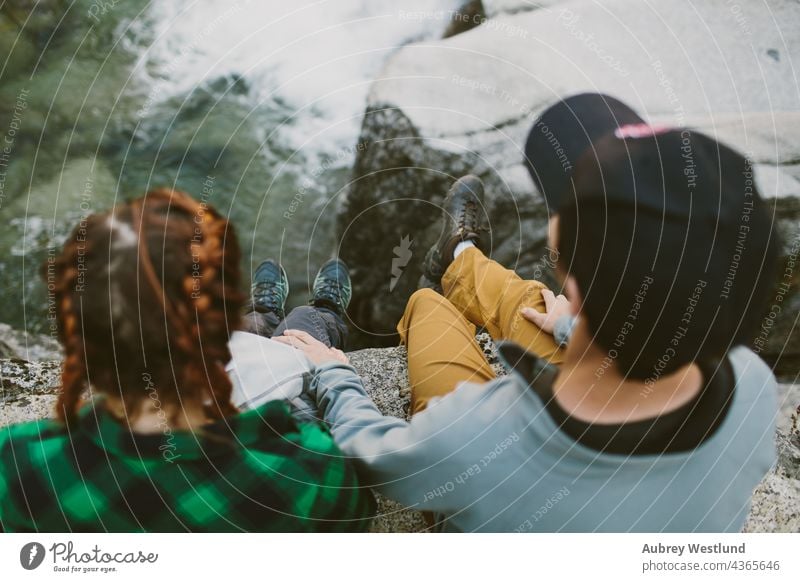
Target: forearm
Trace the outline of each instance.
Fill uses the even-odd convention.
[[[360,378],[352,367],[343,363],[331,362],[318,368],[312,381],[312,391],[314,392],[319,410],[328,425],[339,447],[348,455],[360,458],[367,458],[380,453],[385,446],[386,435],[393,430],[406,430],[409,424],[403,419],[385,416],[379,411],[364,389]]]
[[[422,494],[436,484],[436,471],[430,471],[432,450],[436,450],[435,441],[439,436],[422,415],[412,423],[398,418],[383,415],[368,396],[355,370],[346,364],[328,363],[319,368],[312,384],[317,400],[318,407],[324,419],[330,426],[335,441],[345,454],[354,458],[367,484],[394,499],[412,507],[440,510],[447,508],[434,506],[437,500],[425,500]],[[422,447],[424,441],[428,446]]]

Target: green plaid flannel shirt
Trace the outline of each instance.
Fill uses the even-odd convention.
[[[354,469],[334,443],[327,429],[318,423],[296,421],[287,403],[275,401],[204,427],[202,431],[136,436],[115,420],[103,405],[85,405],[74,428],[50,419],[0,428],[0,523],[5,531],[58,532],[100,531],[119,532],[157,531],[166,532],[194,531],[209,532],[250,531],[297,532],[367,530],[376,505],[368,488],[360,487]]]

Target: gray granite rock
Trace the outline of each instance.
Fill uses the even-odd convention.
[[[800,532],[800,438],[797,434],[791,435],[779,433],[777,437],[779,460],[774,470],[770,472],[755,491],[753,503],[749,517],[744,529],[747,532]]]
[[[60,346],[55,338],[41,335],[33,335],[23,331],[16,330],[4,323],[0,323],[0,358],[17,358],[31,361],[53,359],[60,358]]]
[[[406,350],[402,347],[381,349],[366,349],[348,354],[352,364],[360,373],[366,390],[383,414],[407,419],[410,403],[410,389],[406,365]],[[408,509],[397,503],[381,495],[377,495],[378,505],[378,515],[370,530],[374,532],[416,532],[425,530],[425,522],[420,512]]]
[[[0,427],[12,424],[53,416],[55,402],[60,383],[60,361],[56,360],[27,361],[19,359],[0,359]],[[6,340],[6,333],[0,333],[0,340]]]

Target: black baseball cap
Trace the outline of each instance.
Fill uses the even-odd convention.
[[[534,124],[528,135],[525,149],[526,165],[537,188],[544,198],[550,213],[557,213],[563,195],[569,186],[571,176],[577,161],[587,150],[591,150],[595,141],[621,127],[644,124],[644,120],[625,104],[610,96],[594,93],[586,93],[567,98],[548,108]]]
[[[569,97],[548,108],[534,124],[527,139],[525,163],[550,212],[560,216],[559,241],[560,265],[576,278],[584,298],[583,312],[599,344],[616,352],[623,371],[639,379],[665,374],[703,356],[718,356],[737,343],[749,343],[773,281],[777,244],[770,211],[756,189],[751,162],[730,148],[692,129],[649,125],[626,104],[610,96],[593,93]]]

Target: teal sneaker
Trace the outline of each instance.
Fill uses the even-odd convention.
[[[352,285],[347,265],[340,259],[336,258],[328,261],[321,267],[314,281],[311,304],[316,307],[328,308],[336,312],[339,316],[343,317],[352,297]]]
[[[255,271],[251,291],[254,310],[261,313],[271,312],[276,314],[282,320],[285,316],[285,306],[289,293],[289,286],[287,274],[281,265],[270,258],[262,262]]]

